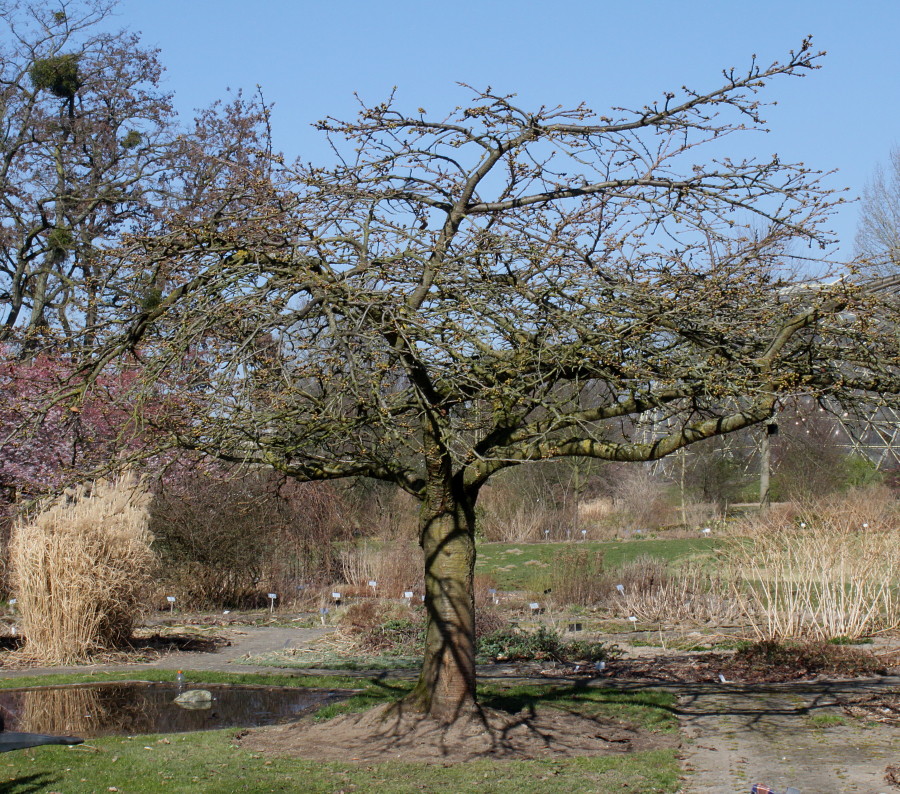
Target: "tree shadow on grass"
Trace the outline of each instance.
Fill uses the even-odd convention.
[[[548,686],[544,687],[531,685],[519,686],[501,690],[486,687],[479,699],[482,706],[512,713],[516,713],[523,710],[533,710],[540,705],[550,705],[577,710],[579,706],[601,705],[617,705],[639,707],[657,711],[673,716],[679,714],[672,695],[658,690],[646,689],[627,691],[619,689],[604,689],[589,685],[588,681],[576,681],[567,686]]]
[[[30,794],[47,791],[57,783],[59,782],[59,777],[44,773],[24,775],[6,781],[0,781],[0,794]]]

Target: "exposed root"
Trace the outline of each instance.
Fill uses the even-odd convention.
[[[252,731],[241,739],[241,744],[254,750],[328,760],[376,762],[390,759],[431,763],[465,762],[480,759],[518,759],[615,754],[657,746],[664,740],[659,737],[648,737],[622,723],[580,715],[550,707],[511,714],[503,711],[474,707],[448,726],[401,702],[357,714],[343,715],[323,723],[306,722]]]

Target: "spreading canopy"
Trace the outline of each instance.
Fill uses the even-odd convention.
[[[830,279],[818,259],[829,240],[823,228],[834,202],[815,171],[774,158],[730,159],[725,145],[734,133],[763,127],[757,94],[770,80],[814,69],[816,57],[807,42],[785,62],[724,73],[724,83],[708,93],[683,89],[641,109],[602,116],[583,106],[526,111],[508,97],[487,90],[439,121],[424,111],[403,114],[392,102],[364,108],[355,122],[321,121],[318,126],[334,143],[336,166],[284,165],[261,147],[221,166],[197,212],[166,215],[141,235],[124,242],[118,254],[136,275],[135,296],[157,286],[155,300],[98,318],[95,337],[104,341],[83,362],[88,382],[110,366],[139,360],[143,376],[137,398],[168,405],[155,421],[179,444],[230,460],[267,464],[304,480],[365,475],[392,481],[421,499],[430,624],[425,663],[416,697],[433,715],[452,718],[474,694],[472,595],[474,506],[480,486],[499,468],[564,455],[638,462],[659,458],[688,444],[766,420],[786,394],[848,397],[866,392],[898,394],[897,337],[889,318],[876,310],[880,287]]]
[[[701,150],[722,151],[721,138],[761,122],[755,94],[770,78],[814,68],[808,42],[785,63],[727,75],[724,86],[705,94],[690,92],[615,118],[598,117],[586,108],[521,111],[509,98],[485,92],[441,122],[403,114],[388,103],[364,109],[355,123],[319,123],[349,157],[330,170],[305,165],[273,171],[271,162],[235,162],[230,180],[246,184],[239,196],[203,219],[176,217],[122,251],[143,273],[169,272],[157,305],[124,318],[113,315],[103,331],[110,344],[95,370],[118,353],[139,349],[151,383],[169,382],[181,395],[171,428],[183,443],[220,455],[266,462],[303,478],[365,474],[392,480],[418,494],[424,485],[422,420],[434,422],[455,465],[474,486],[503,465],[573,453],[625,461],[654,459],[696,440],[766,419],[780,395],[870,388],[888,393],[896,382],[893,334],[865,318],[874,293],[838,280],[827,286],[815,262],[832,201],[815,171],[778,160],[698,159]],[[668,432],[650,442],[631,418],[650,411]],[[802,287],[802,271],[818,282]]]

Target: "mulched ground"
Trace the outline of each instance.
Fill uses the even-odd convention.
[[[844,711],[852,717],[869,722],[877,722],[900,727],[900,689],[885,693],[877,693],[851,699],[843,698],[839,702]]]
[[[813,646],[799,647],[792,652],[769,652],[755,648],[735,653],[721,652],[660,654],[650,657],[621,658],[608,662],[604,670],[598,672],[591,663],[581,665],[561,664],[539,667],[532,672],[551,678],[572,676],[603,679],[622,679],[664,683],[727,682],[748,683],[771,683],[814,679],[818,677],[843,678],[892,674],[900,661],[896,655],[879,657],[865,651],[837,646]]]

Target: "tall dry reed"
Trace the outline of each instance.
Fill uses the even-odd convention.
[[[90,486],[82,486],[53,502],[42,512],[15,525],[11,542],[10,557],[25,643],[21,654],[42,664],[67,664],[87,660],[93,653],[117,647],[129,637],[149,582],[153,561],[148,529],[150,493],[132,476],[126,475],[113,482],[100,481]]]

